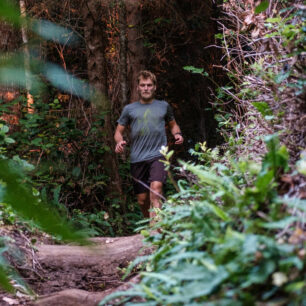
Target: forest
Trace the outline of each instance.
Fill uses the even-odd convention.
[[[77,0],[0,0],[0,305],[83,305],[218,305],[223,306],[257,305],[306,305],[306,148],[305,143],[306,127],[306,6],[303,0]],[[116,141],[114,137],[118,120],[124,108],[140,99],[138,73],[147,69],[157,76],[155,99],[168,102],[172,109],[184,140],[183,144],[176,144],[170,125],[165,126],[167,145],[159,150],[168,174],[160,198],[161,208],[151,207],[151,219],[145,218],[134,194],[130,155],[132,141],[129,127],[124,135],[127,142],[126,149],[122,154],[115,154]]]

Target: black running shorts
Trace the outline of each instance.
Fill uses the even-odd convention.
[[[135,194],[137,194],[149,192],[150,183],[154,181],[165,183],[167,178],[167,172],[165,169],[165,164],[160,161],[164,157],[158,157],[150,160],[134,163],[131,164],[131,173],[133,180],[133,185]]]

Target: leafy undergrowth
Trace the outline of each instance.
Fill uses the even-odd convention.
[[[261,164],[250,161],[234,161],[226,154],[219,158],[216,151],[210,152],[202,145],[203,152],[196,152],[202,163],[198,165],[182,162],[181,173],[187,173],[186,179],[178,181],[180,192],[168,199],[159,215],[160,220],[153,228],[162,230],[160,234],[150,235],[144,227],[141,232],[146,237],[146,241],[157,248],[154,254],[148,257],[138,258],[130,267],[127,274],[137,265],[141,267],[142,282],[127,292],[117,293],[108,297],[101,304],[136,304],[141,299],[141,305],[204,305],[265,305],[270,302],[279,305],[303,305],[306,301],[305,264],[305,234],[302,227],[305,222],[305,201],[292,197],[279,195],[281,178],[288,172],[288,154],[286,148],[280,145],[277,136],[271,135],[265,138],[268,150]]]
[[[17,125],[9,125],[0,118],[0,159],[11,159],[24,173],[24,181],[29,183],[35,195],[58,210],[60,214],[70,220],[74,227],[78,230],[86,230],[89,236],[122,236],[132,233],[136,222],[141,219],[141,213],[127,191],[126,197],[126,215],[122,215],[121,200],[118,196],[108,197],[106,188],[109,184],[109,178],[105,169],[101,166],[103,161],[103,154],[110,149],[96,140],[102,137],[100,126],[103,126],[103,116],[97,118],[85,139],[81,120],[77,118],[70,118],[66,111],[64,102],[61,104],[59,99],[48,101],[38,97],[34,104],[35,113],[27,113],[26,101],[22,95],[12,102],[6,103],[0,101],[0,111],[4,117],[15,116],[15,120],[19,121]],[[9,224],[13,224],[17,213],[8,206],[0,219]],[[11,104],[19,106],[22,110],[20,118],[12,114],[13,110]],[[121,176],[127,177],[128,168],[125,164],[120,171]],[[127,190],[131,192],[131,186],[126,186]]]
[[[297,0],[271,1],[263,1],[249,0],[243,1],[232,0],[224,1],[220,6],[222,13],[218,21],[219,27],[219,33],[215,35],[217,47],[223,52],[221,69],[226,72],[229,81],[216,89],[212,103],[219,111],[216,118],[221,128],[221,132],[227,144],[237,144],[236,154],[252,155],[254,159],[262,153],[265,148],[260,136],[266,134],[279,133],[281,142],[286,145],[290,153],[290,163],[299,159],[300,152],[305,149],[305,65],[305,43],[306,39],[305,22],[306,12],[305,1]],[[208,46],[214,49],[216,46]]]

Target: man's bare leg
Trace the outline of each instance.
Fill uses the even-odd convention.
[[[137,195],[137,201],[139,205],[144,217],[147,218],[151,217],[150,216],[149,210],[150,208],[150,201],[149,192],[144,193],[138,194]]]
[[[161,208],[161,197],[158,195],[162,195],[162,191],[163,183],[158,181],[153,181],[152,183],[151,181],[150,187],[151,191],[150,192],[150,199],[151,205],[150,207],[151,209],[156,208]],[[154,211],[150,211],[150,217],[151,219],[155,217],[156,215],[156,213]]]

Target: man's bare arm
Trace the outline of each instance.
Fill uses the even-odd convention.
[[[118,125],[115,132],[114,137],[116,143],[115,152],[118,153],[123,153],[125,148],[126,142],[123,138],[123,133],[125,129],[125,126],[118,124]]]
[[[169,126],[170,130],[176,141],[175,140],[175,144],[182,144],[184,140],[182,135],[181,132],[180,128],[174,119],[169,122]]]

